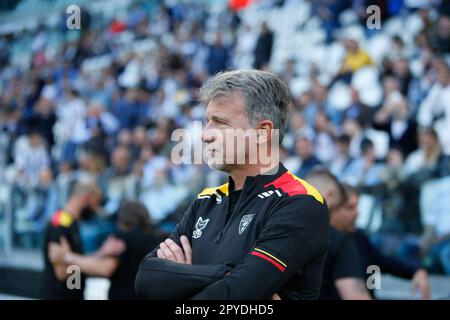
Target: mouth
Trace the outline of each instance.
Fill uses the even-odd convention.
[[[216,149],[211,149],[207,151],[207,155],[210,157],[214,157],[216,153]]]

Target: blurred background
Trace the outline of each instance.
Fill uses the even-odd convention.
[[[279,75],[289,86],[292,98],[290,116],[281,156],[288,169],[302,177],[317,165],[325,165],[342,181],[358,188],[361,193],[357,226],[367,232],[375,245],[384,253],[413,265],[424,265],[431,274],[432,298],[449,297],[450,291],[450,0],[236,0],[186,1],[17,0],[0,2],[0,298],[16,297],[37,298],[42,267],[43,230],[53,213],[63,207],[75,182],[94,178],[102,192],[102,210],[81,222],[81,232],[85,253],[94,252],[114,229],[116,213],[122,200],[138,200],[147,208],[154,228],[163,234],[171,232],[186,207],[203,187],[223,184],[225,176],[202,165],[174,165],[169,157],[174,143],[170,138],[173,130],[184,127],[195,136],[193,122],[203,118],[204,106],[197,101],[197,90],[205,79],[222,70],[245,68],[269,70]],[[387,275],[378,294],[384,299],[414,298],[407,283]],[[66,24],[66,8],[73,3],[81,7],[80,29],[70,30]],[[102,298],[107,282],[95,278],[88,285],[88,297]],[[366,8],[376,4],[379,9],[380,28],[368,29]]]

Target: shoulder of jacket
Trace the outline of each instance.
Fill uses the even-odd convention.
[[[58,210],[58,211],[54,213],[51,219],[51,223],[53,227],[63,227],[67,228],[71,226],[73,222],[73,218],[67,211],[63,210]]]
[[[324,198],[317,189],[306,181],[298,177],[291,172],[287,171],[279,177],[267,185],[266,186],[271,185],[278,189],[280,189],[289,196],[303,195],[307,195],[311,196],[315,199],[322,204],[324,204]]]
[[[222,197],[223,195],[226,196],[228,195],[228,183],[226,183],[222,185],[217,187],[209,187],[204,189],[197,195],[197,199],[207,199],[211,197],[211,196]]]

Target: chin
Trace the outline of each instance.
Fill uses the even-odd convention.
[[[207,163],[210,168],[214,170],[218,170],[223,171],[224,164],[223,166],[223,164],[219,164],[211,161],[208,161]]]

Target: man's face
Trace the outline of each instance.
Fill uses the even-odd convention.
[[[111,158],[111,162],[117,169],[122,170],[126,170],[128,166],[129,162],[129,155],[127,150],[122,148],[119,148],[115,150],[114,151]]]
[[[338,208],[333,212],[331,220],[333,225],[339,230],[348,233],[355,231],[355,225],[358,214],[358,204],[359,198],[357,194],[351,193],[348,198],[347,202]]]
[[[242,98],[237,93],[230,96],[211,101],[207,107],[205,115],[205,124],[202,134],[202,140],[206,145],[205,155],[208,164],[211,168],[223,171],[228,172],[237,165],[239,159],[245,159],[245,163],[248,163],[248,145],[257,142],[251,137],[245,136],[245,144],[240,141],[229,141],[230,134],[237,133],[251,128]],[[233,143],[234,147],[230,147]]]
[[[426,151],[430,151],[435,147],[436,143],[436,141],[433,135],[425,131],[421,131],[420,133],[419,131],[419,143],[420,147]]]
[[[309,158],[311,155],[311,146],[309,140],[306,138],[299,138],[296,142],[296,151],[302,160]]]

